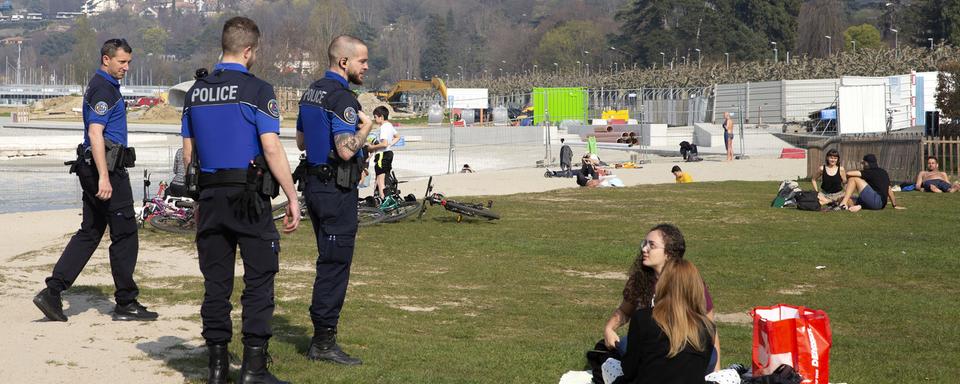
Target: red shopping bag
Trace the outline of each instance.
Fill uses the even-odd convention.
[[[823,311],[785,304],[779,304],[769,307],[756,307],[751,312],[754,322],[752,364],[753,376],[768,375],[783,363],[789,365],[804,378],[803,384],[827,384],[829,371],[829,353],[832,341],[828,315]]]

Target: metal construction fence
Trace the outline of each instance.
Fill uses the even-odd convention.
[[[422,128],[400,128],[399,132],[404,138],[403,145],[393,148],[394,154],[393,167],[398,177],[403,178],[436,175],[459,172],[465,164],[475,171],[485,171],[535,166],[538,161],[550,160],[552,128],[545,125],[520,127],[504,126],[478,126],[463,127],[446,124],[442,126]]]
[[[920,134],[878,134],[859,136],[837,136],[810,145],[808,149],[807,174],[812,177],[824,162],[824,154],[830,149],[837,149],[840,153],[841,165],[850,170],[861,168],[859,163],[865,154],[873,153],[878,157],[879,165],[887,171],[894,182],[913,182],[919,171],[926,169],[926,156],[935,156],[940,164],[940,169],[954,177],[960,176],[960,138],[947,138],[925,137]]]
[[[629,119],[644,122],[674,125],[690,125],[701,122],[710,122],[712,115],[711,102],[713,87],[683,88],[653,88],[619,89],[614,88],[584,89],[586,102],[579,106],[582,110],[577,113],[558,113],[554,111],[549,114],[549,121],[555,124],[567,120],[577,120],[583,123],[585,119],[602,119],[604,111],[628,111]],[[532,92],[520,92],[490,96],[490,107],[502,106],[512,109],[522,109],[527,106],[534,105],[537,99],[544,96],[550,89],[538,89]]]

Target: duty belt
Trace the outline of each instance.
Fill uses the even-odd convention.
[[[336,176],[336,169],[332,166],[328,164],[320,164],[322,165],[307,167],[307,174],[310,175],[315,176],[320,180],[325,182],[334,179]]]
[[[225,169],[210,173],[200,173],[198,183],[200,188],[204,188],[218,186],[246,186],[248,182],[247,179],[247,169]]]

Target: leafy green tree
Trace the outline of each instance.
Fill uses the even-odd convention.
[[[927,38],[932,38],[938,42],[944,42],[955,45],[960,43],[960,2],[953,0],[924,0],[913,2],[906,11],[911,19],[918,23],[912,39],[916,45],[925,46],[928,42]]]
[[[435,14],[431,14],[428,18],[428,25],[425,46],[422,52],[420,66],[420,75],[424,78],[430,78],[436,76],[443,76],[443,74],[448,73],[448,38],[445,20]]]
[[[578,20],[564,23],[545,33],[538,44],[535,55],[536,62],[543,68],[552,68],[554,62],[564,68],[577,68],[579,60],[583,66],[589,57],[584,51],[596,50],[598,54],[607,46],[605,37],[598,31],[593,23],[586,21]]]
[[[96,32],[90,24],[89,20],[85,17],[81,17],[76,19],[74,26],[70,30],[75,42],[70,54],[76,64],[74,75],[75,78],[82,79],[89,76],[93,69],[98,68],[101,63],[99,52],[99,45]]]
[[[166,53],[166,43],[169,36],[165,29],[159,26],[156,26],[144,29],[141,33],[143,47],[142,48],[145,53],[158,55]]]
[[[799,12],[799,0],[721,0],[709,2],[693,0],[637,0],[616,15],[623,24],[622,33],[611,40],[617,46],[624,46],[638,62],[647,65],[658,63],[663,59],[668,62],[679,62],[683,57],[693,63],[697,58],[692,52],[700,48],[705,60],[723,60],[725,52],[738,60],[754,59],[762,57],[768,53],[771,40],[777,42],[780,49],[792,49],[796,40],[796,17]]]
[[[856,41],[859,48],[879,49],[883,47],[880,31],[874,26],[870,24],[862,24],[847,28],[844,32],[845,50],[852,50],[853,46],[852,41]]]
[[[76,42],[76,37],[69,33],[55,33],[48,36],[40,42],[37,52],[39,55],[47,57],[58,57],[71,51],[71,50]]]

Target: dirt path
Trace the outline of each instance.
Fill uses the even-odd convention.
[[[0,215],[0,223],[18,222],[16,229],[0,233],[0,277],[0,322],[5,328],[0,343],[0,377],[19,383],[183,383],[186,378],[199,378],[205,373],[197,367],[174,369],[166,362],[205,352],[200,334],[200,325],[196,318],[200,308],[195,305],[158,306],[145,300],[144,304],[160,313],[160,320],[153,322],[113,322],[110,317],[114,304],[112,297],[83,286],[112,285],[107,248],[109,244],[108,236],[95,253],[72,289],[64,292],[64,305],[69,321],[65,323],[47,321],[31,302],[33,296],[44,287],[44,278],[48,276],[69,238],[71,230],[80,224],[75,210],[37,213]],[[199,276],[195,253],[142,241],[136,275],[154,277]]]

